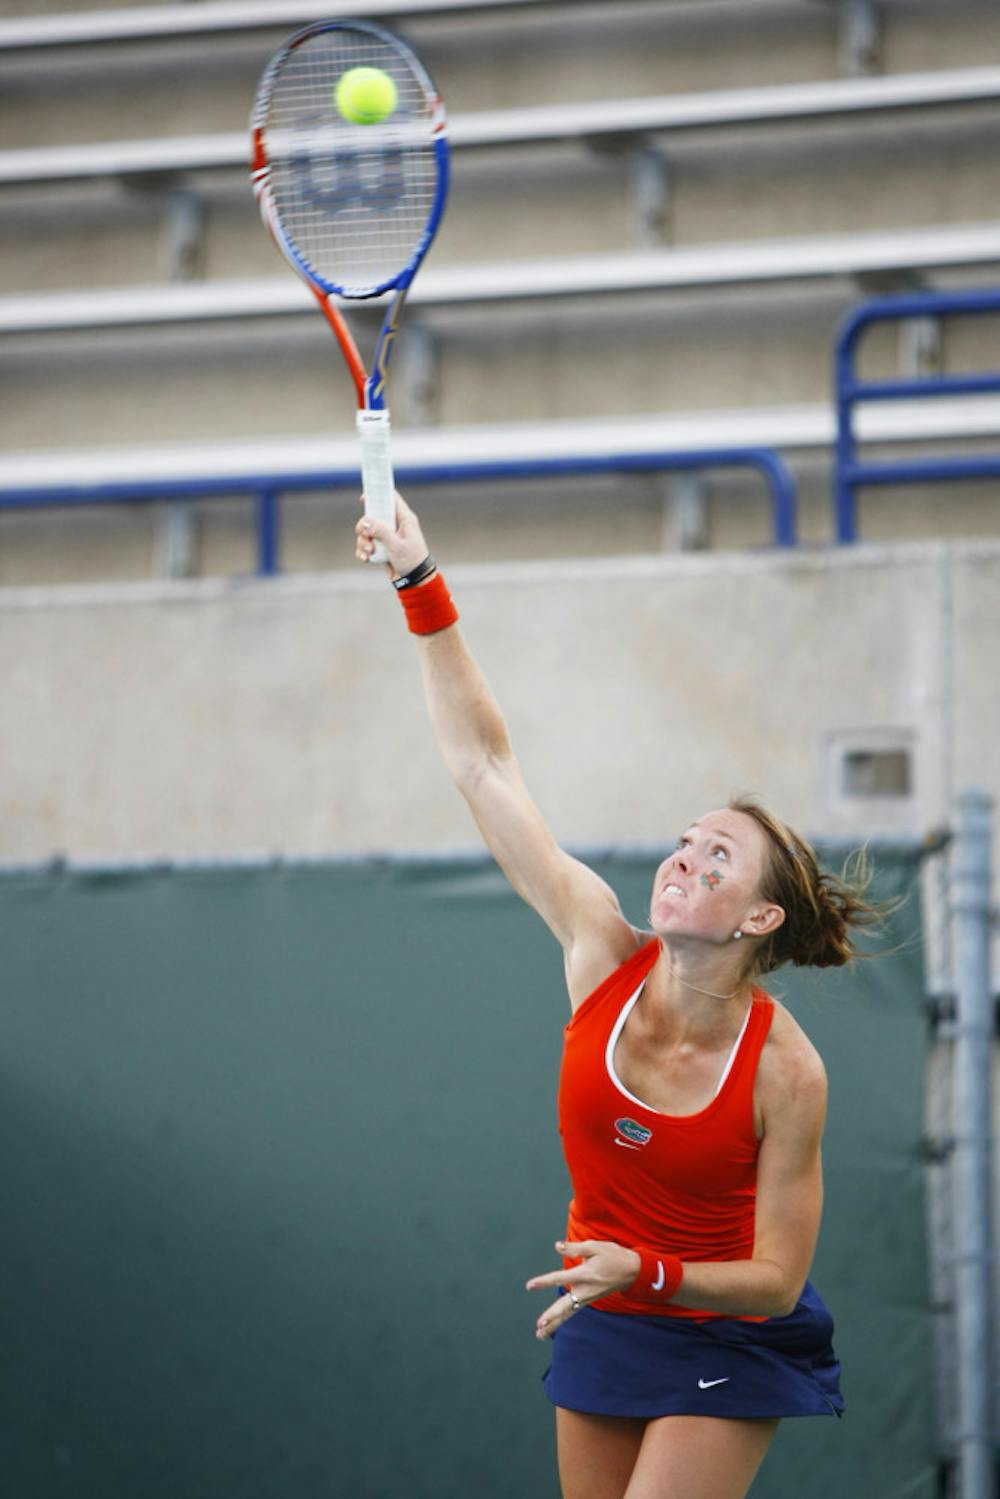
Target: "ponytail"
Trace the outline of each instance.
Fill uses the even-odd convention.
[[[796,966],[841,967],[858,955],[853,932],[882,922],[889,908],[866,899],[873,876],[871,864],[864,848],[849,856],[839,876],[821,870],[814,852],[806,841],[749,797],[730,800],[729,809],[750,816],[765,833],[768,851],[760,886],[762,897],[785,910],[785,922],[758,944],[751,973],[759,977],[789,962]]]

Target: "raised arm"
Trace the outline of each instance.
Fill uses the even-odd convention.
[[[502,712],[456,623],[434,633],[417,637],[425,694],[433,731],[449,772],[468,803],[486,843],[516,892],[542,917],[564,949],[570,997],[576,1004],[634,948],[638,938],[623,916],[614,893],[592,870],[560,849],[526,788],[516,761]],[[366,517],[357,525],[357,556],[366,561],[374,540],[383,541],[395,578],[412,572],[429,554],[417,517],[400,498],[396,533]],[[430,587],[431,577],[414,586]]]

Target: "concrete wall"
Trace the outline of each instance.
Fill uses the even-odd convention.
[[[921,833],[948,820],[956,787],[979,781],[1000,797],[996,664],[1000,625],[1000,543],[868,546],[849,551],[650,558],[449,568],[466,631],[504,706],[528,783],[560,840],[577,843],[663,840],[691,817],[740,790],[754,789],[812,834]],[[35,861],[60,852],[75,860],[446,848],[474,844],[478,835],[438,760],[424,715],[413,647],[385,579],[360,571],[280,580],[0,591],[0,679],[5,707],[0,772],[0,860]],[[910,752],[912,794],[885,798],[843,796],[838,752],[896,747]]]

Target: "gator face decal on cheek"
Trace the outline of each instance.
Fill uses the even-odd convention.
[[[717,869],[710,872],[701,874],[700,879],[700,883],[713,891],[723,880],[723,876]]]

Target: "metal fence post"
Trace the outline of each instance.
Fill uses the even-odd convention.
[[[259,576],[273,576],[280,572],[279,493],[274,487],[262,487],[256,495],[257,513],[257,571]]]
[[[993,1433],[992,1205],[991,1200],[991,1073],[994,1026],[990,955],[991,907],[992,799],[981,789],[967,789],[959,795],[954,880],[956,1015],[954,1059],[954,1114],[955,1310],[958,1398],[957,1429],[958,1499],[993,1499],[996,1494]]]

